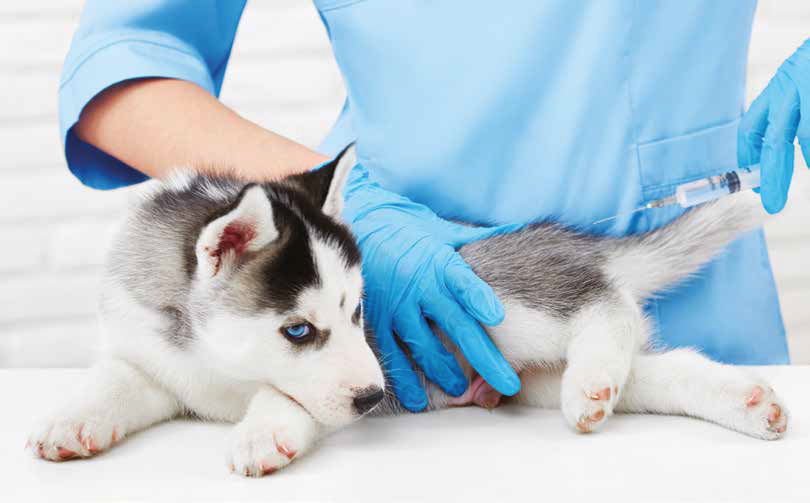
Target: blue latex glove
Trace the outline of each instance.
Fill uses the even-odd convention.
[[[516,229],[518,225],[489,228],[468,227],[443,220],[426,207],[385,189],[370,180],[368,172],[360,164],[353,169],[348,182],[343,215],[357,237],[363,258],[363,272],[366,296],[364,306],[366,318],[374,330],[377,344],[398,399],[410,411],[424,410],[428,403],[426,394],[406,355],[395,339],[394,333],[409,349],[414,361],[430,379],[451,395],[458,396],[466,390],[467,382],[460,366],[429,327],[426,318],[433,320],[460,349],[469,362],[488,383],[505,395],[514,395],[521,388],[518,376],[497,349],[480,324],[496,325],[504,319],[503,307],[490,287],[476,275],[455,250],[466,243]]]
[[[752,104],[740,123],[738,135],[738,165],[745,166],[760,163],[761,173],[761,183],[760,194],[763,206],[770,213],[778,213],[785,205],[794,168],[794,142],[797,135],[806,162],[810,168],[810,38],[794,54],[783,63],[765,89]]]

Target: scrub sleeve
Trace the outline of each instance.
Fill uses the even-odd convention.
[[[194,83],[217,97],[220,91],[226,66],[245,1],[192,0],[133,2],[118,0],[87,0],[62,71],[59,89],[59,117],[60,133],[69,169],[83,184],[96,189],[112,189],[145,181],[146,176],[77,137],[73,129],[86,105],[97,95],[112,85],[132,79],[154,77],[181,79]]]

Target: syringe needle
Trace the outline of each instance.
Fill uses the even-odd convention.
[[[675,195],[651,201],[635,209],[596,221],[590,225],[594,225],[617,218],[621,216],[628,215],[648,209],[664,207],[673,204],[678,204]]]
[[[596,221],[591,224],[594,225],[601,223],[618,218],[619,215],[615,215],[613,216],[607,217]]]
[[[618,217],[631,214],[640,211],[647,209],[647,205],[641,206],[631,211],[626,212],[617,214],[616,215],[601,219],[594,222],[590,225],[595,225],[601,223],[618,218]]]

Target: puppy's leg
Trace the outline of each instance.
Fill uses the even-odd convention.
[[[781,400],[767,383],[746,370],[738,367],[716,363],[692,350],[681,349],[659,354],[640,354],[635,357],[632,370],[617,408],[620,412],[646,412],[694,416],[758,438],[769,439],[778,439],[787,431],[788,411]]]
[[[55,461],[88,457],[105,450],[129,434],[175,416],[181,410],[176,399],[129,363],[118,359],[108,359],[100,362],[92,368],[85,388],[48,420],[44,422],[29,437],[27,446],[36,456]]]
[[[615,408],[616,412],[685,415],[704,419],[758,438],[777,439],[784,435],[788,420],[788,410],[768,384],[744,369],[714,362],[691,350],[680,349],[660,354],[638,354],[634,359],[630,373]],[[522,387],[516,401],[543,408],[559,408],[560,402],[561,377],[559,370],[537,368],[521,372]]]
[[[232,472],[247,476],[262,476],[272,473],[288,464],[311,447],[319,436],[319,427],[310,414],[298,404],[274,388],[262,387],[253,398],[243,419],[234,427],[228,462]]]
[[[568,423],[579,432],[587,433],[599,429],[612,413],[629,373],[633,355],[637,352],[644,333],[641,313],[634,302],[618,298],[598,302],[586,307],[572,319],[572,331],[567,353],[567,366],[562,376],[561,389],[561,409]]]

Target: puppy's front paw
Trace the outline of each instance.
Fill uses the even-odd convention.
[[[120,439],[124,432],[113,423],[102,417],[89,414],[84,416],[78,415],[71,418],[57,419],[45,422],[33,433],[29,436],[26,446],[35,456],[52,461],[63,461],[78,458],[90,457],[107,449]]]
[[[246,419],[239,423],[233,430],[228,464],[231,471],[244,476],[258,477],[271,474],[287,465],[294,459],[298,457],[314,443],[316,436],[316,430],[314,422],[310,419],[289,421],[285,424],[278,424],[273,420],[260,421]]]

